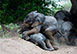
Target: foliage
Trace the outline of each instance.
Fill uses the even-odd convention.
[[[19,28],[20,27],[16,24],[11,23],[7,25],[3,25],[6,27],[10,29],[11,30],[15,30]]]
[[[65,7],[64,8],[64,10],[70,11],[70,9],[72,5],[70,1],[69,1],[61,6]]]
[[[3,31],[1,24],[0,27],[0,37],[2,37]]]
[[[62,10],[64,7],[61,5],[56,3],[61,1],[52,1],[50,5],[52,7],[49,7],[51,10],[52,15],[54,15],[56,11],[57,12],[58,10]]]
[[[20,36],[20,34],[18,34],[18,30],[18,29],[20,26],[16,24],[12,23],[11,23],[7,25],[6,24],[2,25],[0,25],[0,37],[2,38],[3,37],[7,38],[8,37],[12,37],[12,35],[13,34],[17,34]],[[12,34],[11,34],[11,33],[12,33]]]
[[[54,3],[50,0],[0,0],[0,23],[5,23],[5,24],[9,23],[23,20],[26,15],[27,14],[32,11],[38,10],[37,11],[46,15],[51,12],[55,12],[53,11],[56,7],[55,2]],[[48,8],[46,7],[50,4],[55,7],[53,9],[52,11],[50,8]]]
[[[2,27],[0,24],[0,29],[1,31]]]

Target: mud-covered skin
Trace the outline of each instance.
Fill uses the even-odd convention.
[[[33,28],[29,30],[26,35],[28,38],[29,35],[34,33],[35,34],[40,32],[40,29],[45,19],[45,16],[43,14],[39,13],[35,13],[34,16],[35,16],[34,20],[32,17],[31,19],[33,19],[32,22],[32,24],[27,24],[31,26],[28,26]],[[30,17],[30,15],[28,16]],[[30,19],[31,18],[29,18],[29,19]]]
[[[57,27],[57,20],[52,16],[45,16],[45,22],[44,20],[42,24],[37,23],[39,24],[35,26],[33,26],[34,28],[28,31],[26,34],[27,38],[29,35],[30,34],[35,34],[41,31],[43,33],[44,33],[45,36],[49,39],[51,44],[54,46],[55,45],[54,41],[54,37],[53,36],[56,31]],[[49,31],[48,32],[48,28],[52,28],[51,27],[53,28]],[[56,49],[58,48],[53,47]],[[47,26],[46,27],[46,25],[47,25]],[[43,29],[43,27],[44,27],[44,28]],[[26,40],[27,40],[27,39],[26,38]]]
[[[34,13],[32,14],[32,12],[28,14],[28,16],[25,18],[25,20],[24,20],[24,24],[26,28],[26,24],[27,24],[27,27],[32,27],[32,29],[28,30],[28,32],[26,34],[27,37],[29,37],[30,34],[35,34],[37,33],[40,32],[41,29],[41,27],[46,27],[46,29],[42,31],[43,32],[46,33],[46,37],[50,40],[51,43],[54,45],[53,43],[55,42],[53,40],[54,38],[53,38],[53,34],[52,33],[54,33],[55,30],[56,30],[56,28],[57,27],[56,24],[57,24],[57,20],[54,17],[51,16],[45,16],[43,14],[35,12],[35,14]],[[48,29],[47,28],[51,28],[52,27],[51,31],[49,31],[49,33],[47,35]],[[34,18],[31,16],[31,14],[33,15],[34,14],[35,18]],[[50,32],[51,32],[51,34],[49,35]],[[32,21],[32,23],[30,21]],[[28,24],[28,22],[30,23]],[[46,25],[48,26],[46,27]],[[51,32],[52,30],[53,32]],[[31,25],[29,26],[29,25]],[[31,17],[32,17],[32,18]],[[27,21],[28,21],[28,22]],[[31,24],[30,24],[31,23]],[[44,29],[44,28],[43,28]],[[53,31],[54,30],[54,31]],[[27,40],[27,39],[26,40]],[[52,43],[53,42],[53,43]]]
[[[57,20],[52,16],[45,16],[45,20],[41,28],[41,33],[42,33],[49,39],[51,44],[52,44],[55,49],[59,49],[55,47],[54,38],[54,34],[56,33],[57,27]],[[51,29],[50,30],[50,28],[51,28]]]
[[[42,26],[41,31],[49,31],[53,31],[57,29],[57,20],[52,16],[45,16],[45,20]],[[49,29],[50,27],[50,30]]]
[[[28,13],[24,19],[23,24],[19,32],[20,33],[22,33],[25,29],[29,28],[30,31],[32,29],[33,31],[33,27],[34,28],[38,25],[43,23],[45,19],[45,16],[43,14],[39,13],[36,12],[38,11],[33,11],[29,13],[29,15]]]
[[[27,27],[26,25],[22,24],[20,27],[20,31],[18,33],[22,34],[24,31],[31,29],[31,27]]]
[[[35,34],[30,35],[29,39],[27,40],[32,40],[30,41],[36,43],[41,46],[44,50],[53,51],[54,49],[50,43],[50,42],[43,34],[39,33]],[[26,38],[26,35],[25,35],[27,31],[24,31],[22,37],[25,41]],[[46,47],[46,45],[47,45],[47,46]]]
[[[44,22],[45,18],[44,14],[40,13],[36,12],[38,11],[35,11],[31,12],[26,16],[24,20],[24,24],[29,24],[31,26],[33,24],[37,24],[31,27],[33,27],[39,24],[35,23],[38,22],[40,24],[42,24]]]

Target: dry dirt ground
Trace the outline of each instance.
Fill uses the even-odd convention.
[[[60,48],[58,50],[54,51],[46,51],[44,50],[32,43],[24,40],[18,37],[14,37],[10,38],[0,38],[0,54],[77,54],[77,46],[71,46],[61,45],[57,46]]]

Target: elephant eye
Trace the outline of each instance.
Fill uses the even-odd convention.
[[[26,23],[28,23],[32,20],[27,20]]]

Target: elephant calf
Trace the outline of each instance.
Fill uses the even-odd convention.
[[[35,34],[31,34],[28,40],[31,40],[31,42],[36,43],[42,47],[44,49],[49,51],[53,51],[54,49],[50,43],[49,39],[46,38],[43,34],[39,33]],[[22,39],[25,39],[26,37],[26,35],[25,35],[27,31],[24,31],[22,37]],[[47,46],[46,47],[46,45],[47,45]]]

